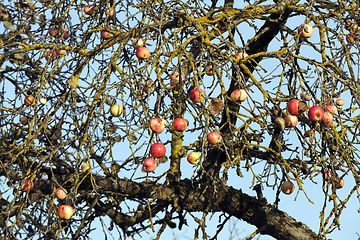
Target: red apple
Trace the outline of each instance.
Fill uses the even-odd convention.
[[[249,55],[245,52],[241,52],[243,51],[239,52],[235,54],[235,58],[240,59],[242,59],[248,56]]]
[[[52,36],[54,36],[56,32],[55,29],[56,28],[51,27],[48,31],[48,33]]]
[[[187,120],[186,120],[182,118],[176,118],[173,123],[173,125],[176,131],[185,131],[185,130],[187,127]]]
[[[16,224],[19,228],[23,226],[24,225],[24,221],[20,220],[18,220],[17,219]]]
[[[92,15],[95,11],[95,6],[93,5],[86,5],[84,8],[84,13],[88,15]]]
[[[352,34],[348,34],[347,36],[346,34],[346,39],[348,43],[351,43],[355,41],[355,36]]]
[[[137,48],[141,47],[145,46],[145,42],[144,39],[140,38],[134,38],[132,41],[132,45],[134,49],[139,49]]]
[[[313,32],[313,27],[311,25],[307,24],[303,24],[298,27],[298,34],[300,34],[300,37],[303,38],[308,38],[312,36]]]
[[[200,92],[199,94],[199,89],[196,88],[196,89],[191,90],[189,96],[190,100],[191,100],[196,103],[202,102],[201,101],[204,97],[205,94],[203,90],[201,89],[200,88]]]
[[[50,50],[46,51],[45,56],[45,58],[48,62],[49,58],[51,60],[56,57],[57,54],[56,50]]]
[[[288,104],[288,107],[287,108],[290,114],[295,115],[299,115],[303,113],[303,112],[300,108],[299,110],[299,105],[301,101],[297,99],[293,99],[295,100],[291,100]]]
[[[326,110],[333,114],[337,114],[337,107],[334,105],[327,105],[326,108]]]
[[[343,106],[344,104],[344,100],[342,99],[338,99],[337,98],[336,103],[338,106]]]
[[[151,172],[155,171],[156,167],[157,167],[157,163],[155,159],[153,158],[148,158],[150,159],[146,159],[143,163],[143,171],[147,172]]]
[[[210,132],[207,136],[207,141],[211,144],[215,144],[219,143],[222,139],[221,135],[219,134],[221,133],[215,132]]]
[[[90,169],[89,164],[85,163],[83,164],[82,164],[81,168],[83,172],[84,172],[89,169]]]
[[[212,64],[208,65],[205,69],[205,71],[206,75],[211,76],[215,75],[216,71]]]
[[[66,28],[61,28],[63,29],[63,33],[62,36],[64,40],[65,38],[65,40],[69,38],[70,35],[69,32]],[[55,36],[57,32],[56,29],[52,27],[53,28],[50,28],[48,32],[51,36]]]
[[[151,120],[149,125],[150,125],[151,130],[156,134],[158,134],[162,133],[165,127],[162,121],[158,118],[155,118]]]
[[[329,112],[327,111],[323,113],[323,117],[321,121],[322,122],[328,125],[329,126],[332,124],[333,120],[333,115]]]
[[[151,145],[150,149],[150,153],[153,157],[158,158],[164,156],[166,154],[166,150],[165,146],[161,143],[155,143]]]
[[[232,101],[242,102],[246,100],[247,96],[246,91],[242,89],[238,89],[234,90],[231,94],[230,97]]]
[[[150,57],[150,52],[148,48],[144,47],[141,47],[137,48],[136,52],[136,56],[140,59],[146,59]]]
[[[180,81],[180,75],[179,71],[175,71],[174,73],[170,75],[170,86],[177,86],[173,88],[175,89],[173,90],[178,90],[180,87],[179,83]],[[185,74],[183,71],[181,74],[181,79],[183,82],[185,78]]]
[[[24,180],[21,186],[21,190],[24,191],[32,190],[34,187],[34,183],[30,181],[32,180],[29,179],[25,179],[27,180]]]
[[[67,193],[66,189],[62,188],[57,188],[55,192],[56,197],[61,200],[65,199],[67,195]]]
[[[63,28],[63,36],[62,34],[63,38],[63,39],[67,39],[71,36],[70,35],[69,31],[65,28]]]
[[[332,174],[330,170],[326,170],[323,174],[323,179],[326,180],[330,180],[332,175]]]
[[[187,159],[188,162],[195,165],[195,163],[196,165],[199,161],[200,156],[199,153],[196,152],[192,152],[188,154]]]
[[[106,8],[105,13],[107,15],[110,17],[113,17],[116,13],[115,9],[112,8],[108,9],[110,8]]]
[[[281,185],[281,189],[283,193],[287,194],[291,194],[294,190],[294,188],[295,188],[293,183],[291,181],[287,181],[285,182]]]
[[[288,114],[290,115],[286,115],[284,119],[285,121],[285,126],[288,127],[295,127],[297,125],[298,121],[298,117],[294,115]]]
[[[112,38],[113,36],[113,34],[109,32],[111,30],[109,28],[105,28],[108,30],[104,31],[101,31],[101,38],[106,39]]]
[[[64,219],[69,220],[73,214],[73,208],[69,205],[61,205],[58,209],[58,216],[62,219]]]
[[[308,112],[308,116],[311,121],[321,122],[319,121],[321,121],[323,117],[323,113],[324,113],[322,108],[320,106],[316,105],[312,107],[311,107]]]
[[[120,105],[114,104],[116,105],[111,106],[110,111],[111,115],[114,117],[119,117],[121,115],[122,111],[122,107]]]

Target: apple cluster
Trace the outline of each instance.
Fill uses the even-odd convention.
[[[337,189],[341,189],[344,185],[344,179],[339,177],[336,173],[334,174],[332,174],[331,170],[325,170],[322,175],[324,180],[327,181],[331,181],[331,182]]]
[[[317,105],[311,107],[308,111],[308,118],[312,121],[321,123],[328,126],[332,125],[333,119],[333,115],[337,113],[337,108],[334,104],[330,104],[325,107],[325,112],[322,107]],[[285,127],[295,127],[298,122],[298,115],[300,115],[306,111],[308,107],[305,101],[301,101],[298,99],[294,99],[289,102],[287,108],[289,114],[285,116]],[[344,103],[344,99],[336,99],[336,104],[341,107]],[[310,100],[309,96],[303,94],[302,97],[303,100]]]
[[[356,41],[354,40],[357,40],[357,36],[356,34],[360,29],[360,28],[357,23],[355,23],[349,20],[348,19],[345,23],[345,29],[349,31],[350,33],[346,35],[346,40],[348,43],[352,43]]]

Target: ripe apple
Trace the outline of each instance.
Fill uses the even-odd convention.
[[[19,228],[23,226],[24,222],[25,221],[19,220],[18,221],[17,219],[16,224]]]
[[[134,49],[139,49],[137,48],[141,47],[145,46],[145,42],[144,39],[140,38],[134,38],[132,41],[132,45]]]
[[[148,48],[144,47],[141,47],[137,48],[136,52],[136,56],[140,59],[146,59],[150,57],[150,52]]]
[[[45,56],[45,58],[48,62],[49,58],[51,60],[56,57],[57,54],[56,50],[50,50],[46,51]]]
[[[63,29],[63,33],[62,36],[64,40],[65,38],[65,40],[69,38],[70,35],[69,32],[66,28],[61,28]],[[53,28],[50,28],[48,32],[51,36],[55,36],[57,32],[56,29],[52,27]]]
[[[61,200],[65,199],[67,195],[67,193],[66,189],[62,188],[57,188],[55,192],[56,197]]]
[[[170,86],[174,86],[176,85],[178,86],[174,87],[174,90],[178,90],[180,87],[180,85],[178,85],[180,81],[180,75],[179,71],[175,71],[174,73],[170,75]],[[181,74],[181,80],[184,81],[185,79],[185,74],[183,71]]]
[[[147,80],[145,84],[144,85],[143,89],[145,93],[150,94],[151,94],[155,91],[156,87],[154,83],[155,82],[151,80]]]
[[[66,54],[66,50],[62,49],[61,50],[57,50],[57,53],[60,55],[65,55]]]
[[[153,157],[158,158],[164,156],[166,154],[166,150],[165,146],[161,143],[155,143],[151,145],[150,149],[150,153]]]
[[[58,209],[58,216],[62,219],[64,219],[69,220],[73,214],[73,208],[69,205],[61,205]]]
[[[298,117],[294,115],[289,114],[287,115],[286,115],[284,119],[285,121],[285,126],[288,127],[295,127],[297,125],[298,121]]]
[[[26,125],[29,123],[29,120],[27,116],[24,116],[20,118],[20,123],[25,126]]]
[[[236,53],[235,56],[236,59],[242,59],[247,57],[249,55],[245,52],[241,52],[243,51]]]
[[[93,5],[86,5],[84,8],[84,13],[88,15],[92,15],[95,11],[95,6]]]
[[[112,17],[116,15],[116,13],[115,9],[112,8],[108,9],[110,8],[106,8],[105,13],[107,16]]]
[[[274,121],[274,128],[278,129],[283,131],[285,128],[286,127],[284,118],[280,117],[276,117]]]
[[[85,163],[83,163],[81,167],[82,171],[83,172],[84,172],[89,169],[90,169],[89,164]]]
[[[191,100],[196,103],[202,102],[200,101],[205,97],[202,97],[206,95],[205,94],[203,90],[201,89],[200,88],[200,92],[199,94],[199,89],[195,88],[196,89],[191,90],[189,96],[190,100]]]
[[[48,31],[48,33],[52,36],[54,36],[56,32],[55,29],[56,28],[51,27]]]
[[[205,69],[205,71],[206,75],[211,76],[215,75],[216,73],[216,71],[212,64],[208,65]]]
[[[323,113],[323,117],[321,121],[322,122],[328,125],[329,126],[332,124],[333,120],[333,115],[329,112],[327,111]]]
[[[63,35],[62,36],[64,40],[65,38],[65,40],[69,38],[70,36],[70,35],[69,31],[65,28],[63,28]]]
[[[110,111],[111,115],[114,117],[119,117],[121,115],[122,111],[122,107],[120,105],[114,104],[116,105],[111,106]]]
[[[338,106],[343,106],[344,104],[344,100],[342,99],[338,99],[337,98],[336,103]]]
[[[355,36],[352,34],[347,34],[346,37],[347,42],[350,43],[354,42],[355,40]]]
[[[195,152],[192,152],[188,154],[187,159],[188,162],[195,165],[198,164],[200,157],[199,153]]]
[[[324,113],[322,108],[320,106],[316,105],[312,107],[311,107],[308,112],[308,116],[311,121],[321,122],[319,121],[321,121],[323,117],[323,113]]]
[[[109,28],[105,28],[108,30],[101,31],[101,38],[105,39],[109,39],[113,37],[113,34],[109,32],[111,30]]]
[[[337,114],[337,107],[336,106],[331,104],[332,105],[327,105],[326,108],[326,110],[333,114]]]
[[[358,31],[360,30],[358,24],[350,22],[351,21],[346,21],[345,25],[345,29],[351,31],[349,30]]]
[[[162,121],[158,118],[155,118],[151,120],[149,125],[150,125],[151,130],[156,134],[158,134],[162,133],[165,127]]]
[[[210,132],[207,136],[207,141],[211,144],[215,144],[219,143],[222,139],[221,135],[219,134],[221,133],[215,132]]]
[[[287,181],[285,182],[281,185],[281,189],[283,193],[287,194],[291,194],[294,190],[294,188],[295,188],[293,183],[291,181]]]
[[[185,131],[186,127],[187,129],[187,124],[188,124],[187,120],[186,120],[182,118],[176,118],[173,123],[173,125],[176,131]]]
[[[246,91],[242,89],[238,89],[234,90],[231,94],[230,97],[232,101],[242,102],[246,100],[247,96]]]
[[[288,104],[288,107],[287,107],[290,114],[295,115],[299,115],[303,113],[303,110],[299,108],[299,103],[300,105],[301,101],[297,99],[293,99],[295,100],[291,100]]]
[[[47,99],[43,97],[44,98],[40,98],[39,102],[43,105],[45,105],[47,101]]]
[[[323,174],[323,179],[326,180],[330,180],[332,175],[332,174],[330,170],[326,170]]]
[[[21,190],[25,192],[25,191],[32,190],[34,187],[34,183],[30,181],[32,180],[29,179],[25,179],[27,180],[24,180],[21,186]]]
[[[25,105],[29,106],[33,104],[34,102],[34,98],[35,100],[34,96],[30,95],[27,95],[24,100]]]
[[[307,24],[303,24],[298,27],[298,34],[300,34],[300,37],[303,38],[308,38],[312,36],[313,32],[313,27],[311,25]]]
[[[142,166],[143,171],[147,172],[151,172],[155,171],[156,167],[157,167],[157,163],[155,159],[153,158],[150,158],[146,159],[143,163],[143,168]]]
[[[341,181],[339,177],[340,176],[336,176],[336,187],[337,189],[341,189],[344,185],[344,180],[345,179],[341,178]]]

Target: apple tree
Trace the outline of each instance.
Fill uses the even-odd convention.
[[[359,1],[307,0],[182,1],[178,0],[79,1],[17,0],[0,2],[1,37],[0,42],[0,141],[1,209],[0,216],[1,236],[7,239],[67,239],[81,239],[91,235],[98,223],[103,227],[96,230],[108,238],[115,232],[122,238],[134,238],[154,232],[158,239],[169,228],[188,229],[190,220],[195,222],[194,238],[216,239],[229,218],[240,219],[258,228],[250,238],[258,234],[266,234],[278,239],[323,239],[342,225],[341,214],[351,196],[359,194],[359,94]],[[280,201],[287,194],[307,196],[308,201],[324,201],[323,207],[319,209],[319,229],[311,229],[281,210]],[[214,212],[221,216],[214,220],[219,226],[210,237],[205,223]],[[321,191],[323,199],[311,199],[306,193],[315,186]],[[242,181],[242,188],[233,186],[235,181]],[[245,193],[244,188],[253,188],[252,194]],[[273,189],[267,197],[265,189]],[[246,172],[251,178],[242,178]]]

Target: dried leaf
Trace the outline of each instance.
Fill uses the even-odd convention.
[[[16,30],[14,25],[9,21],[3,21],[3,23],[5,27],[6,28],[12,30],[10,31],[15,31]]]
[[[159,163],[166,163],[168,160],[169,159],[165,156],[161,156],[163,157],[158,158]]]
[[[224,107],[224,104],[222,100],[220,99],[212,99],[211,102],[211,110],[213,114],[219,114]]]
[[[309,137],[313,134],[313,130],[311,129],[309,130],[308,130],[304,133],[304,137]]]
[[[138,140],[136,139],[138,139],[134,133],[129,133],[128,138],[129,141],[134,142]]]
[[[302,101],[300,102],[299,103],[299,111],[304,112],[307,110],[307,106],[306,102]]]

